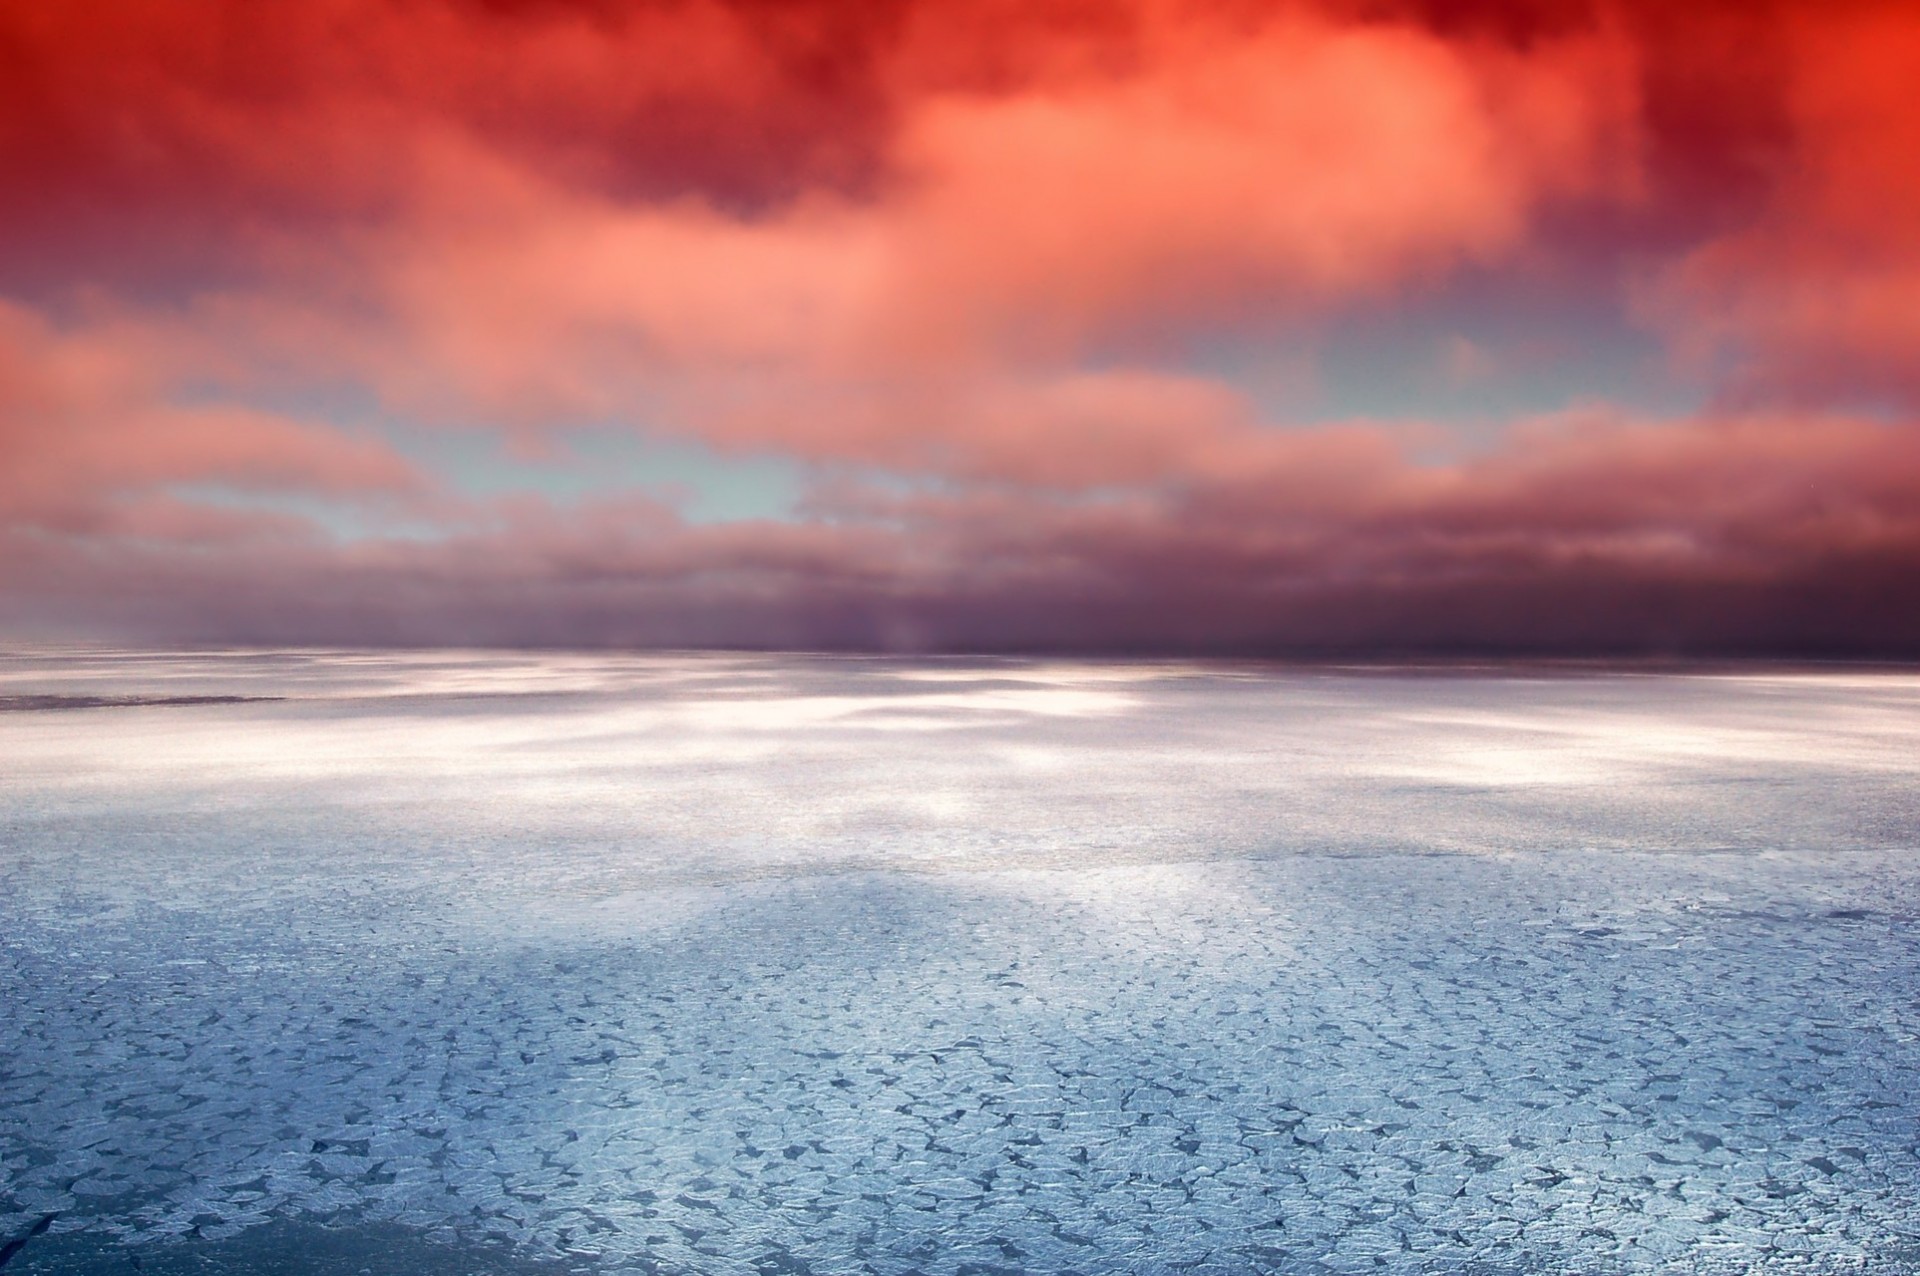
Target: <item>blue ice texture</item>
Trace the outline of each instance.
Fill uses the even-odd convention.
[[[380,1229],[538,1265],[711,1276],[1050,1273],[1920,1272],[1920,676],[1862,670],[1351,669],[1008,660],[310,652],[181,654],[37,649],[0,656],[0,1242],[52,1221],[12,1255],[20,1272],[56,1270],[83,1246],[151,1261],[296,1224]]]

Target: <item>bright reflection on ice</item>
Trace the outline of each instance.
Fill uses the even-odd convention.
[[[117,1270],[174,1242],[246,1244],[291,1220],[406,1228],[450,1247],[493,1239],[522,1255],[675,1273],[1914,1271],[1920,1219],[1920,937],[1920,680],[1906,675],[1518,676],[1055,661],[311,652],[204,654],[52,651],[0,659],[0,1244],[57,1214],[7,1271]]]

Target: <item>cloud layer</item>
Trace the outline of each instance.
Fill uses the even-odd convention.
[[[10,633],[199,640],[609,643],[1232,652],[1603,651],[1908,654],[1920,649],[1920,380],[1920,191],[1900,157],[1920,146],[1920,25],[1898,4],[1571,7],[1370,3],[1006,5],[980,0],[620,3],[330,0],[289,10],[220,0],[114,1],[111,21],[24,6],[0,26],[0,627]],[[612,429],[699,450],[722,488],[732,467],[778,457],[802,475],[803,499],[763,517],[697,524],[648,473],[583,473],[583,496],[516,482],[516,457],[564,458],[583,431]],[[1414,386],[1391,414],[1342,399],[1356,378]],[[487,483],[443,459],[461,438],[488,457]],[[1591,391],[1594,366],[1644,368]],[[1501,395],[1523,382],[1538,402],[1515,412]]]

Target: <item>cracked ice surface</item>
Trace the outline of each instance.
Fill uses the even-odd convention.
[[[1,661],[0,750],[0,1240],[59,1214],[13,1261],[24,1271],[85,1236],[156,1256],[287,1220],[409,1228],[452,1246],[492,1240],[523,1255],[686,1273],[1888,1271],[1920,1268],[1920,864],[1920,679],[1897,675],[1398,675],[1213,667],[667,657],[32,654]]]

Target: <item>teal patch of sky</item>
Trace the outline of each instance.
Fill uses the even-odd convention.
[[[1580,296],[1579,289],[1515,286],[1510,280],[1499,283],[1467,283],[1387,305],[1364,306],[1304,330],[1236,333],[1191,353],[1190,370],[1220,377],[1245,393],[1264,418],[1277,424],[1359,419],[1422,421],[1448,425],[1467,444],[1490,443],[1513,421],[1599,404],[1653,419],[1697,413],[1710,398],[1707,379],[1678,370],[1664,339],[1631,321],[1597,280],[1599,296]]]
[[[767,454],[730,456],[693,442],[652,439],[626,426],[600,425],[544,434],[536,448],[513,448],[508,437],[498,430],[413,427],[389,424],[379,434],[421,468],[466,495],[481,498],[519,494],[536,494],[563,506],[619,495],[644,494],[672,503],[688,522],[698,524],[791,517],[805,481],[803,469],[795,460]]]
[[[796,460],[771,454],[728,455],[694,442],[653,438],[629,426],[604,423],[541,432],[530,447],[516,447],[506,430],[482,426],[412,424],[382,412],[363,388],[345,385],[319,390],[253,393],[246,406],[336,428],[348,435],[387,443],[434,481],[473,499],[533,494],[565,507],[600,498],[642,495],[668,503],[691,525],[794,517],[807,482],[807,469]],[[340,540],[390,537],[433,540],[444,531],[373,502],[342,501],[239,489],[211,483],[177,485],[175,495],[223,508],[278,512],[305,518]],[[234,399],[222,386],[180,387],[173,400],[182,406],[229,405]]]
[[[500,434],[491,431],[390,427],[361,433],[378,435],[436,480],[466,496],[481,499],[530,493],[565,507],[604,497],[643,494],[674,506],[687,523],[699,525],[758,519],[794,518],[803,482],[799,465],[778,456],[726,457],[694,444],[650,440],[610,426],[556,435],[542,456],[517,453]],[[256,491],[212,483],[178,484],[170,490],[183,500],[224,509],[281,514],[305,520],[339,543],[372,539],[434,540],[446,530],[378,500],[340,500],[301,494]]]
[[[169,494],[187,503],[235,512],[275,515],[302,521],[337,544],[374,539],[428,541],[439,539],[445,530],[417,518],[398,515],[387,502],[336,498],[312,494],[262,491],[247,487],[236,487],[214,482],[172,484],[167,489]]]

